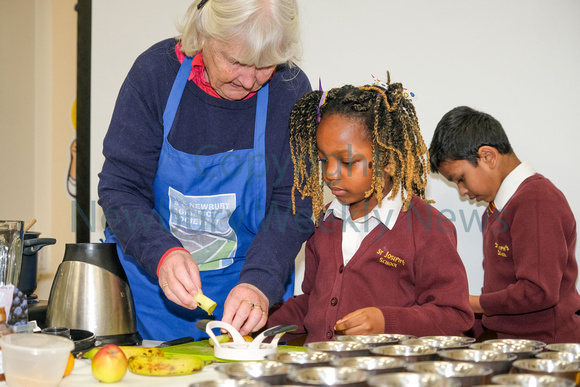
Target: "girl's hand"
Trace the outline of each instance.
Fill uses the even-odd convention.
[[[334,330],[339,334],[352,335],[377,334],[381,334],[384,333],[385,327],[383,314],[380,309],[373,307],[360,309],[348,314],[336,322]]]
[[[266,296],[255,286],[245,283],[241,283],[231,290],[224,304],[224,313],[222,321],[231,324],[243,336],[257,331],[266,324],[268,316],[269,302]]]
[[[201,283],[198,265],[191,256],[189,252],[182,250],[177,250],[172,252],[168,255],[160,266],[158,275],[159,285],[168,299],[175,303],[188,309],[195,309],[197,304],[193,297],[198,292],[201,290]]]
[[[479,302],[480,297],[479,296],[475,296],[469,295],[469,300],[470,308],[471,306],[473,312],[477,314],[478,313],[482,313],[484,312],[480,304],[480,300]]]

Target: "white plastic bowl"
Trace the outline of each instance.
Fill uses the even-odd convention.
[[[70,352],[74,349],[74,341],[63,337],[38,333],[22,333],[4,336],[0,338],[0,345],[2,352],[4,372],[7,384],[12,387],[23,387],[27,386],[44,387],[57,387],[62,380],[67,364]]]

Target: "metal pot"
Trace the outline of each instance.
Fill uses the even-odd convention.
[[[56,243],[56,240],[52,238],[37,238],[40,233],[25,233],[25,226],[23,221],[0,220],[0,285],[11,284],[16,286],[20,291],[28,296],[36,289],[37,260],[36,254],[43,246]]]

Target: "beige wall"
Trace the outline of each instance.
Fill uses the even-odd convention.
[[[75,237],[71,224],[71,198],[68,194],[66,184],[71,156],[70,147],[76,136],[71,114],[76,95],[76,47],[77,15],[74,9],[77,0],[0,0],[0,161],[0,219],[12,219],[27,220],[34,217],[38,220],[31,230],[42,232],[42,237],[51,237],[57,240],[56,245],[43,248],[39,254],[39,267],[40,275],[37,293],[41,299],[47,299],[56,269],[62,259],[65,243],[74,243]]]

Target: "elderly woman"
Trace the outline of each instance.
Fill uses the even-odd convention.
[[[144,339],[167,340],[185,336],[206,337],[205,333],[194,328],[195,321],[209,317],[192,298],[200,291],[217,302],[215,317],[231,324],[244,335],[261,328],[266,323],[269,306],[293,294],[292,272],[295,258],[302,244],[313,231],[310,204],[299,200],[300,210],[293,216],[291,206],[292,168],[288,140],[289,114],[295,102],[311,87],[304,73],[294,65],[300,47],[296,0],[196,0],[188,10],[178,38],[161,41],[139,56],[121,88],[104,144],[105,163],[99,177],[99,201],[107,220],[107,243],[115,241],[134,296],[139,331]]]

